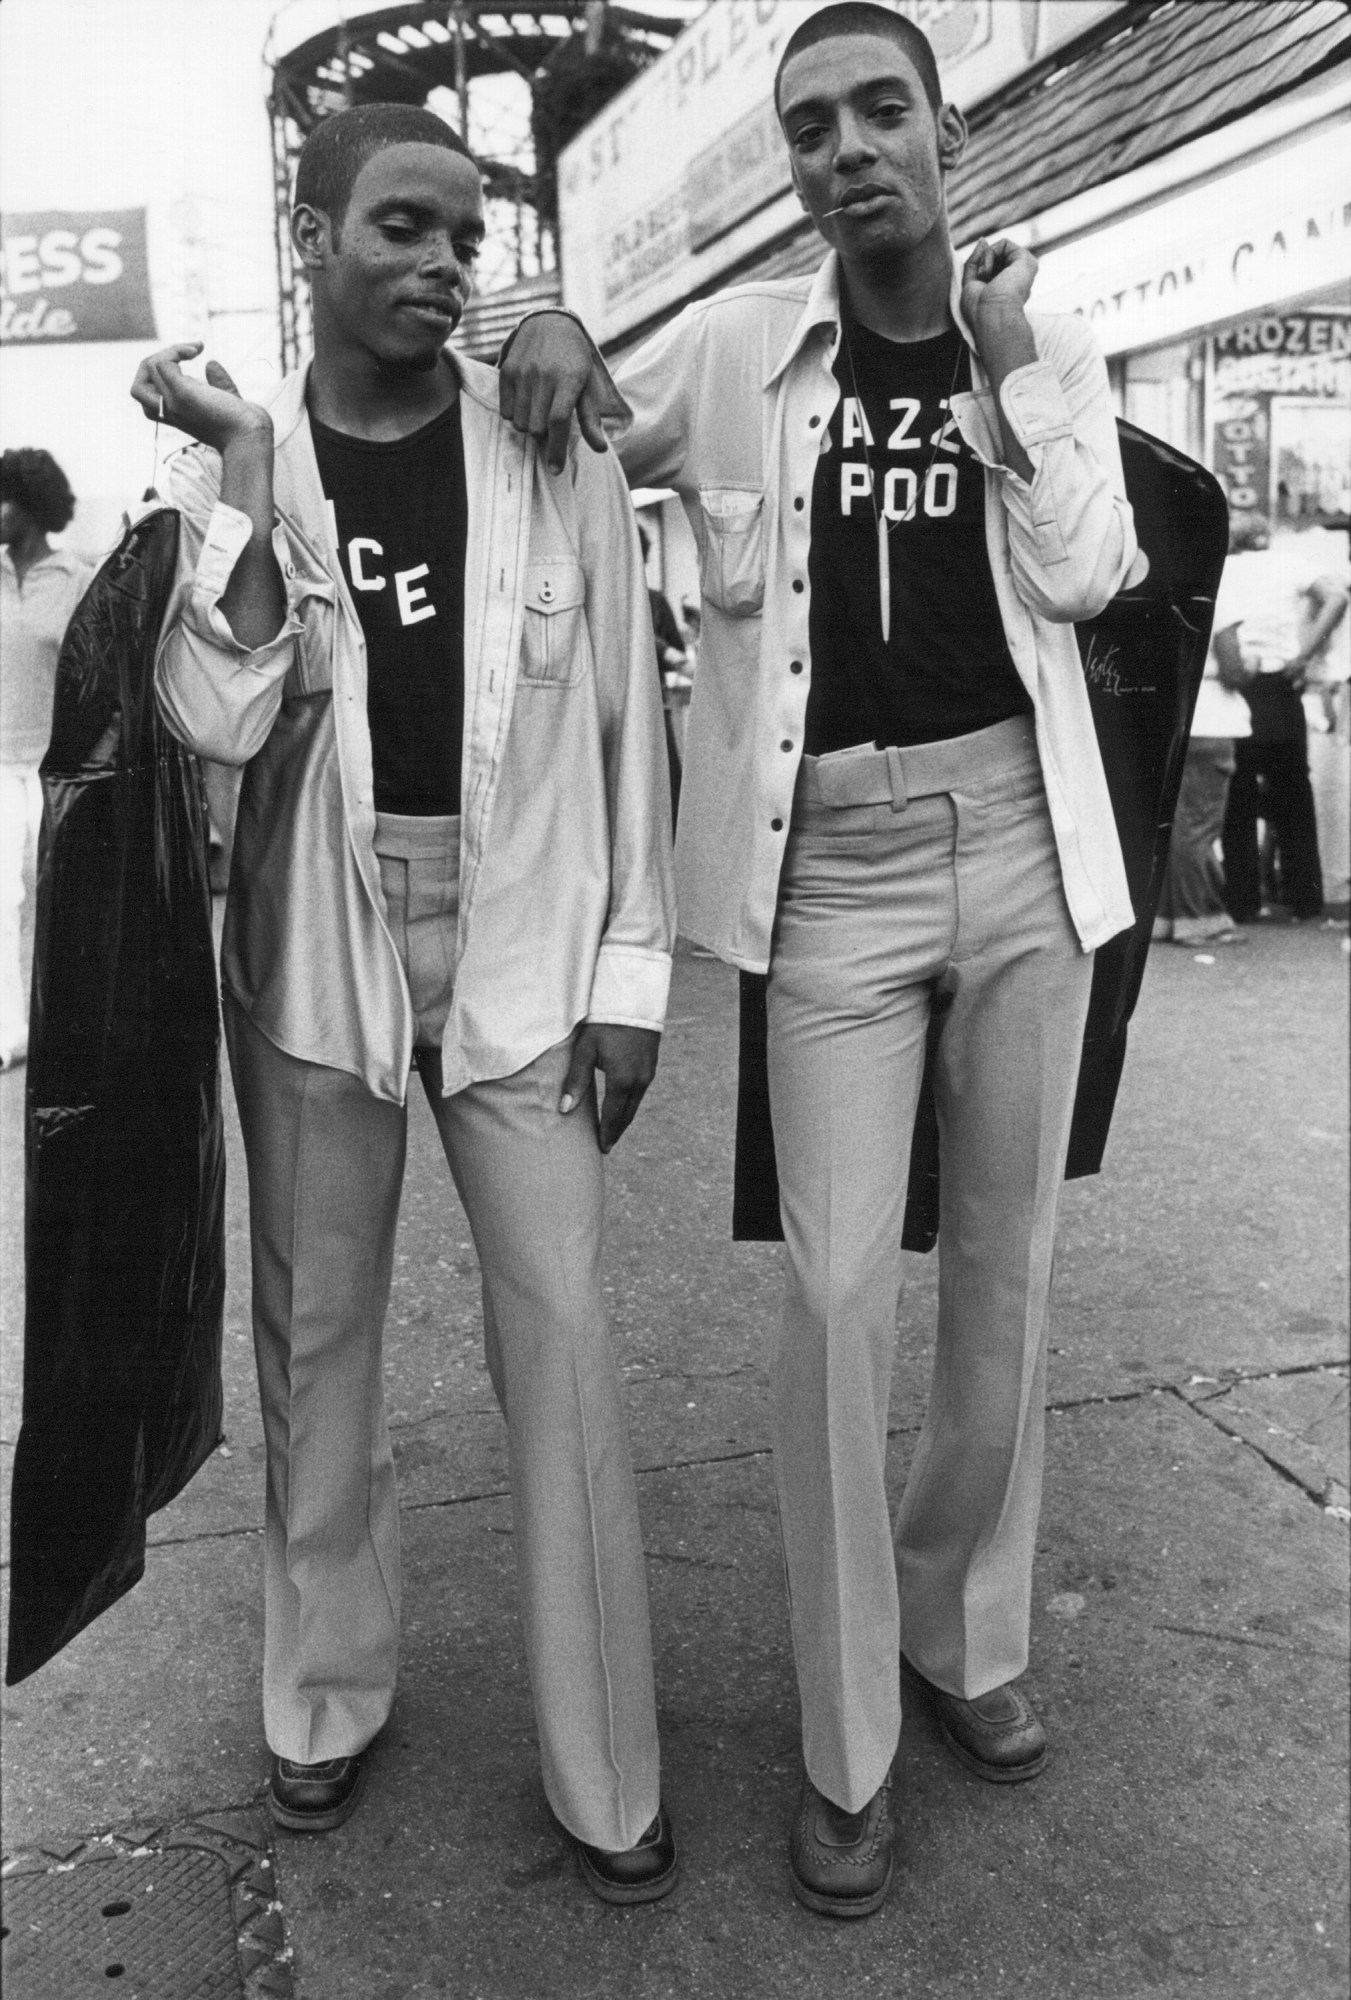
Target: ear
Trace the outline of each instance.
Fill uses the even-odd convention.
[[[959,163],[966,149],[968,130],[963,114],[955,104],[943,103],[936,116],[939,165],[943,172],[949,172]]]
[[[308,270],[315,270],[321,267],[333,250],[333,234],[329,217],[326,212],[301,202],[292,211],[290,222],[291,241],[302,265]]]

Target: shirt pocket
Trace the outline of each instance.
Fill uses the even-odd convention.
[[[763,494],[754,490],[704,487],[699,494],[703,530],[700,573],[701,591],[709,603],[730,616],[748,616],[761,612],[765,593],[764,509]]]
[[[590,654],[585,619],[585,576],[580,564],[552,561],[526,564],[521,663],[522,680],[539,686],[566,687],[583,679]]]
[[[287,551],[283,566],[285,584],[290,605],[303,628],[296,642],[295,660],[285,679],[283,697],[287,699],[331,691],[333,683],[333,653],[337,612],[337,596],[335,584],[322,560],[288,521],[284,523]]]

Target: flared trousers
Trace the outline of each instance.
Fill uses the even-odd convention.
[[[1041,1493],[1046,1325],[1054,1232],[1093,966],[1069,918],[1031,720],[1018,718],[962,738],[903,751],[848,751],[804,761],[785,857],[768,985],[769,1084],[786,1244],[786,1300],[774,1371],[774,1456],[808,1775],[842,1809],[858,1810],[887,1776],[901,1730],[899,1652],[941,1688],[970,1699],[1019,1675],[1027,1663],[1032,1561]],[[943,1009],[935,1075],[941,1170],[937,1351],[926,1416],[894,1523],[884,1487],[888,1410],[902,1272],[901,1239],[910,1147],[930,1016]]]
[[[405,963],[418,1029],[420,1074],[482,1266],[486,1359],[509,1434],[515,1553],[546,1794],[556,1815],[579,1839],[610,1850],[634,1846],[658,1809],[660,1785],[648,1606],[636,1491],[603,1301],[600,1264],[604,1190],[593,1099],[565,1118],[557,1110],[571,1045],[555,1047],[519,1073],[442,1096],[439,1042],[453,985],[458,821],[380,818],[377,842],[389,926]],[[356,1076],[293,1058],[273,1044],[227,995],[225,1021],[248,1164],[255,1344],[266,1445],[264,1723],[270,1748],[304,1764],[359,1752],[390,1713],[398,1668],[400,1593],[398,1497],[382,1389],[382,1341],[406,1148],[406,1107],[376,1098]]]

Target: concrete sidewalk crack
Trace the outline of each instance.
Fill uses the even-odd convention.
[[[737,1571],[740,1567],[735,1561],[726,1561],[647,1548],[644,1552],[647,1558],[651,1560],[714,1570]]]
[[[204,1542],[232,1539],[236,1537],[251,1537],[260,1536],[265,1532],[262,1523],[255,1525],[242,1525],[221,1529],[203,1529],[189,1534],[162,1536],[147,1535],[147,1548],[165,1548],[187,1546]]]
[[[1149,1382],[1136,1388],[1051,1401],[1046,1404],[1047,1415],[1144,1401],[1148,1397],[1167,1394],[1189,1413],[1202,1418],[1222,1434],[1242,1444],[1321,1511],[1327,1512],[1326,1487],[1317,1490],[1212,1412],[1209,1405],[1244,1384],[1297,1376],[1345,1371],[1348,1361],[1340,1359],[1232,1374],[1218,1382],[1213,1396],[1188,1397],[1177,1382]],[[750,1461],[773,1456],[769,1444],[635,1465],[636,1478]],[[497,1486],[442,1498],[402,1503],[401,1511],[410,1514],[471,1505],[510,1497],[510,1486]],[[264,1531],[261,1525],[202,1530],[188,1534],[147,1538],[147,1548],[176,1548],[203,1542],[258,1536]],[[391,1430],[413,1430],[447,1415],[481,1417],[498,1415],[494,1405],[455,1412],[437,1412],[391,1424]],[[753,1371],[748,1366],[728,1371],[708,1371],[706,1375],[673,1371],[636,1379],[723,1379]],[[888,1426],[887,1439],[918,1435],[920,1423]],[[8,1560],[0,1563],[0,1575],[10,1568]]]
[[[1284,1481],[1326,1514],[1330,1511],[1326,1495],[1336,1483],[1328,1479],[1322,1487],[1315,1489],[1310,1483],[1232,1425],[1223,1422],[1219,1414],[1212,1412],[1208,1400],[1199,1403],[1186,1397],[1175,1387],[1170,1386],[1167,1392],[1187,1411],[1209,1424],[1222,1435],[1239,1443],[1261,1460]],[[1245,1380],[1268,1379],[1264,1377],[1250,1377]]]
[[[1344,1665],[1351,1656],[1345,1653],[1323,1648],[1289,1644],[1281,1641],[1227,1630],[1163,1621],[1151,1621],[1152,1630],[1275,1651],[1303,1658],[1322,1658]]]
[[[1205,1383],[1208,1394],[1185,1398],[1193,1407],[1200,1407],[1230,1394],[1236,1389],[1255,1384],[1315,1375],[1344,1375],[1351,1365],[1346,1357],[1333,1360],[1289,1365],[1284,1367],[1247,1372],[1233,1372],[1218,1378],[1191,1378],[1185,1386],[1171,1382],[1168,1386],[1176,1391],[1180,1386],[1191,1387]]]

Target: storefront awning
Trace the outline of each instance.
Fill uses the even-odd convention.
[[[1016,87],[978,112],[966,156],[954,179],[950,208],[955,241],[967,242],[1054,206],[1087,187],[1109,181],[1287,93],[1335,64],[1351,62],[1351,14],[1343,0],[1172,0],[1148,9],[1078,60]]]

